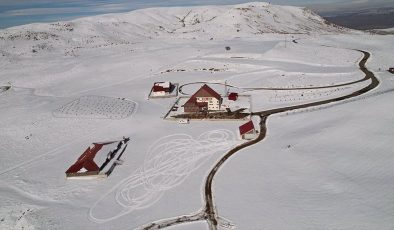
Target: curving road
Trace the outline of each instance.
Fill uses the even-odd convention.
[[[260,115],[260,131],[259,136],[255,139],[248,142],[242,144],[229,151],[226,155],[219,160],[214,167],[210,172],[206,180],[205,187],[205,212],[207,216],[207,220],[211,229],[216,229],[218,222],[217,220],[218,218],[214,204],[213,199],[212,184],[214,177],[222,165],[233,155],[239,151],[247,147],[255,144],[261,141],[265,138],[266,134],[266,120],[268,116],[264,115]]]
[[[300,87],[288,88],[268,87],[239,87],[232,85],[205,81],[188,83],[184,84],[179,87],[179,93],[186,96],[191,94],[183,92],[183,87],[186,86],[196,84],[212,84],[226,86],[232,88],[234,88],[244,90],[244,92],[249,91],[256,91],[260,90],[273,91],[292,91],[303,90],[324,89],[334,88],[352,85],[358,83],[363,82],[369,79],[366,75],[365,77],[359,80],[354,81],[340,84],[322,86],[308,87]]]
[[[237,152],[242,149],[249,146],[253,145],[261,141],[265,138],[266,132],[266,121],[269,116],[275,114],[289,111],[299,109],[317,106],[331,103],[340,101],[361,95],[375,88],[379,85],[379,81],[374,74],[365,67],[366,62],[370,57],[370,53],[360,50],[356,51],[362,52],[364,56],[359,63],[360,70],[365,74],[363,81],[371,80],[371,83],[367,86],[350,94],[343,96],[331,99],[299,105],[286,107],[263,111],[251,113],[252,116],[260,116],[260,134],[256,139],[243,144],[231,150],[222,158],[216,164],[210,172],[206,180],[205,187],[205,212],[207,215],[207,220],[209,224],[210,230],[216,230],[218,225],[218,215],[214,204],[212,188],[213,179],[216,174],[222,165],[232,156]],[[354,84],[362,81],[360,81],[352,83]]]
[[[379,81],[373,73],[367,69],[365,65],[370,57],[370,53],[362,50],[355,50],[363,53],[363,57],[359,63],[359,69],[366,75],[363,79],[349,83],[341,84],[333,86],[305,88],[295,88],[292,90],[309,89],[316,89],[338,87],[354,84],[361,82],[370,80],[372,82],[367,86],[348,95],[335,98],[293,106],[289,106],[270,110],[255,112],[251,113],[252,116],[260,116],[260,131],[259,136],[255,139],[238,146],[228,152],[216,163],[207,176],[204,189],[204,195],[205,207],[200,211],[193,215],[188,215],[172,218],[151,223],[140,228],[145,230],[152,229],[159,229],[180,224],[206,220],[208,222],[210,230],[217,230],[219,223],[219,216],[215,206],[212,187],[213,187],[213,180],[215,176],[220,169],[229,158],[241,150],[247,147],[255,144],[265,139],[267,130],[266,125],[267,118],[271,115],[285,112],[293,110],[323,105],[349,99],[366,93],[374,89],[379,85]],[[290,89],[260,88],[247,88],[250,89],[254,89],[259,90],[263,89],[276,90],[288,90]],[[181,88],[187,84],[180,86],[180,93],[182,93]],[[199,82],[200,84],[207,82]]]

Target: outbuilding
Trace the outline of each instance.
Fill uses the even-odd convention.
[[[171,82],[155,82],[152,88],[152,96],[164,96],[168,95],[172,91],[173,85],[172,86]]]
[[[92,147],[88,147],[85,151],[78,159],[66,172],[66,177],[68,178],[72,177],[87,176],[96,176],[99,174],[100,170],[99,166],[94,162],[94,159],[97,153],[101,150],[103,146],[107,144],[111,144],[112,142],[108,143],[94,143]]]
[[[112,172],[113,168],[109,163],[113,162],[117,154],[118,156],[115,163],[122,161],[120,158],[125,150],[130,139],[124,137],[123,140],[118,141],[104,142],[94,143],[86,149],[73,165],[70,166],[65,173],[66,173],[66,178],[70,179],[75,178],[97,178],[106,177],[110,174],[109,171]],[[112,168],[106,172],[103,172],[110,167]]]
[[[229,100],[236,101],[238,98],[238,93],[233,92],[229,94],[228,97]]]
[[[258,133],[254,126],[253,121],[250,121],[244,124],[239,127],[239,131],[241,139],[247,140],[251,140],[256,138],[258,135]]]

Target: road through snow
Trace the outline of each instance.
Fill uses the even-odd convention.
[[[379,81],[373,73],[367,69],[365,65],[370,57],[370,53],[362,50],[355,50],[362,53],[363,57],[359,63],[359,69],[366,75],[363,79],[351,83],[347,83],[344,85],[350,85],[369,80],[372,82],[367,86],[350,94],[343,96],[331,99],[315,102],[295,106],[291,106],[269,110],[251,113],[252,116],[260,116],[260,131],[259,136],[255,139],[237,146],[225,154],[214,166],[209,173],[206,179],[204,193],[205,207],[200,211],[193,215],[186,215],[154,222],[143,226],[137,229],[160,229],[171,226],[198,221],[202,221],[204,220],[208,222],[210,230],[217,230],[219,226],[225,227],[230,223],[221,223],[222,217],[221,219],[215,206],[213,192],[213,180],[218,171],[231,156],[243,149],[264,140],[266,133],[266,124],[267,118],[271,115],[299,109],[318,106],[332,103],[356,97],[366,93],[374,89],[379,85]],[[332,86],[327,86],[327,88],[332,88]],[[338,86],[343,86],[344,84],[342,84]]]
[[[233,149],[224,156],[214,167],[209,174],[206,181],[205,188],[205,200],[206,202],[205,211],[207,215],[207,219],[210,229],[211,230],[216,230],[218,226],[218,217],[217,210],[214,205],[212,188],[213,178],[224,162],[237,152],[242,149],[248,146],[253,145],[263,140],[265,136],[266,132],[266,121],[269,116],[274,114],[281,113],[293,110],[317,106],[336,102],[356,97],[365,93],[375,88],[379,85],[379,81],[373,73],[367,69],[365,65],[370,57],[370,53],[360,50],[356,50],[364,54],[362,59],[360,60],[359,65],[360,70],[365,74],[363,81],[371,80],[371,83],[367,86],[359,90],[347,95],[340,97],[317,102],[309,103],[300,105],[274,109],[266,111],[262,111],[253,113],[250,115],[256,116],[260,116],[260,135],[256,139],[239,146]],[[354,83],[358,83],[358,81]]]

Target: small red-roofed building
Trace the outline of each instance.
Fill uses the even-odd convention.
[[[114,162],[114,157],[118,154],[118,161],[126,148],[129,138],[124,138],[120,141],[102,142],[94,143],[86,149],[73,165],[68,168],[66,172],[66,178],[88,178],[107,177],[108,173],[102,172],[110,167],[110,162]],[[117,153],[121,152],[120,154]]]
[[[244,124],[239,127],[239,131],[241,139],[247,140],[251,140],[256,138],[258,135],[258,133],[254,126],[253,122],[251,121],[248,122]]]
[[[169,94],[170,94],[172,87],[173,89],[173,84],[172,86],[171,82],[155,82],[152,88],[152,96],[156,97],[159,96],[165,96]]]
[[[228,97],[229,100],[236,101],[238,98],[238,93],[233,92],[229,94]]]

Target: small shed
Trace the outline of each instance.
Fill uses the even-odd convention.
[[[389,68],[388,72],[389,70],[389,72],[394,74],[394,67],[390,67],[392,68]]]
[[[236,101],[238,98],[238,93],[233,92],[229,94],[228,97],[229,100]]]
[[[173,86],[171,82],[155,82],[152,88],[152,96],[164,96],[168,94],[172,91]]]
[[[250,121],[244,124],[239,127],[239,131],[241,139],[247,140],[251,140],[256,138],[257,136],[257,132],[254,126],[253,121]]]

